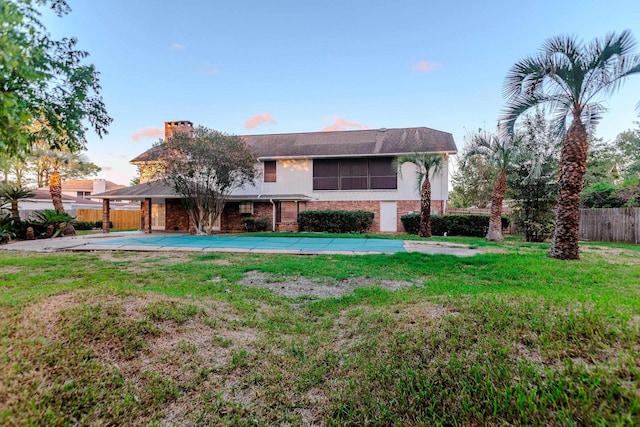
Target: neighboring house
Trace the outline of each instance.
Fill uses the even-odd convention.
[[[82,180],[76,179],[78,180],[67,180],[62,182],[62,194],[67,196],[85,199],[100,200],[92,198],[92,195],[120,189],[125,187],[124,185],[120,185],[104,179]],[[45,186],[38,189],[38,190],[49,191],[49,186]]]
[[[226,204],[218,226],[219,231],[243,231],[242,217],[270,218],[274,231],[297,231],[297,213],[306,210],[366,210],[374,213],[373,232],[402,232],[400,216],[420,210],[420,198],[414,164],[404,163],[400,176],[394,172],[392,162],[398,155],[419,152],[442,154],[444,160],[442,169],[432,180],[432,209],[434,213],[445,213],[448,194],[449,156],[458,152],[451,134],[424,127],[412,128],[386,129],[241,136],[255,151],[261,173],[255,183],[233,193]],[[177,194],[161,181],[149,181],[156,161],[162,153],[158,148],[154,147],[130,161],[140,168],[141,184],[96,195],[108,208],[109,200],[142,200],[142,230],[189,230],[188,218]],[[193,125],[190,121],[165,122],[165,139],[176,131],[190,131]]]
[[[30,217],[33,212],[38,210],[55,209],[48,188],[46,190],[40,189],[33,191],[35,197],[20,199],[18,206],[21,219],[26,220]],[[62,194],[62,201],[65,212],[69,213],[74,217],[78,209],[102,210],[102,203],[98,201]],[[112,203],[111,208],[118,209],[134,210],[140,208],[139,204],[123,203]]]

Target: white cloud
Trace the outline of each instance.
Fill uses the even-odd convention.
[[[278,123],[273,118],[270,113],[266,112],[261,114],[257,114],[248,119],[244,124],[244,129],[252,129],[261,126],[265,124],[273,124]]]
[[[321,129],[321,131],[337,131],[346,130],[365,129],[369,129],[370,127],[369,125],[352,121],[347,119],[343,117],[334,117],[333,122],[329,125]],[[328,119],[323,122],[326,123],[332,119]]]
[[[436,63],[423,60],[420,60],[412,66],[412,70],[415,72],[426,73],[431,72],[439,68],[439,64]]]
[[[131,140],[138,141],[142,139],[151,138],[160,138],[164,135],[164,130],[160,128],[154,127],[149,127],[151,128],[146,128],[138,130],[131,134]]]

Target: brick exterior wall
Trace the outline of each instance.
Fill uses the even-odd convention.
[[[253,215],[249,214],[239,214],[239,202],[228,202],[225,206],[221,219],[221,231],[226,232],[244,232],[245,230],[242,220],[243,218],[252,217],[256,219],[268,218],[272,223],[273,207],[270,202],[253,202]]]
[[[141,215],[141,228],[143,232],[147,234],[151,233],[151,199],[146,199],[142,202],[140,211]]]
[[[307,204],[307,210],[343,210],[350,211],[361,210],[375,213],[371,230],[372,232],[376,232],[380,230],[380,203],[377,201],[309,201]]]
[[[401,219],[402,216],[407,214],[411,212],[418,214],[420,213],[420,200],[404,200],[397,202],[397,228],[398,232],[405,232]],[[443,215],[444,200],[431,200],[431,213],[436,214]]]
[[[246,217],[252,217],[257,219],[268,218],[271,223],[273,220],[273,205],[269,202],[253,202],[253,215],[239,213],[239,202],[227,202],[221,217],[221,232],[244,232],[245,230],[242,219]],[[362,210],[375,213],[371,231],[380,232],[380,201],[307,201],[306,210]],[[179,199],[165,199],[165,229],[169,231],[173,230],[194,232],[190,226],[187,212]],[[401,217],[411,211],[418,214],[420,210],[420,200],[399,200],[397,204],[397,231],[400,233],[404,232]],[[151,217],[148,213],[147,200],[141,206],[142,226],[146,233],[145,222],[149,221],[149,230]],[[298,223],[282,223],[276,225],[276,231],[298,231]],[[432,200],[432,213],[443,214],[444,200]]]
[[[181,231],[192,231],[190,227],[188,214],[180,199],[165,199],[165,230],[174,231],[172,230]]]

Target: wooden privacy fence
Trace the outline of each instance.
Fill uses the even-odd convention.
[[[601,209],[581,209],[579,232],[579,239],[584,240],[615,242],[640,243],[640,208],[605,208]]]
[[[490,208],[447,208],[447,213],[452,215],[457,214],[475,214],[490,215],[491,213]],[[503,215],[507,215],[511,213],[511,208],[503,207],[502,212]]]
[[[113,228],[118,229],[140,229],[140,209],[132,210],[120,210],[110,209],[110,220],[113,224]],[[79,221],[94,222],[103,220],[103,215],[102,210],[92,209],[77,209],[76,218]]]

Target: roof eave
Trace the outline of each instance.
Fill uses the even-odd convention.
[[[457,150],[441,150],[437,151],[417,151],[403,152],[389,153],[355,154],[329,155],[315,155],[311,156],[307,155],[293,156],[261,156],[257,157],[257,161],[272,160],[301,160],[327,158],[349,158],[360,157],[358,158],[367,157],[394,157],[418,152],[419,153],[444,154],[448,154],[452,155],[457,153]]]

